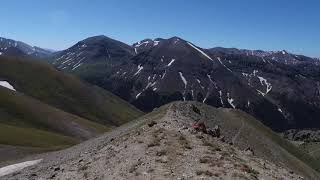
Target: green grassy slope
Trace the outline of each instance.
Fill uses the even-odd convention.
[[[299,148],[300,149],[304,151],[310,155],[311,156],[315,158],[319,163],[320,165],[320,142],[307,142],[303,143],[304,144],[298,146]]]
[[[312,176],[316,174],[311,168],[320,171],[320,165],[311,157],[287,141],[282,138],[277,134],[272,131],[272,130],[265,126],[253,117],[241,111],[237,110],[225,109],[224,112],[227,112],[224,119],[231,121],[243,121],[244,125],[239,135],[236,143],[237,143],[244,148],[248,147],[252,147],[258,155],[262,156],[272,161],[277,162],[289,167],[294,170],[304,174]],[[240,129],[242,125],[238,124],[237,129]]]
[[[0,124],[0,144],[6,145],[19,146],[33,147],[46,148],[51,149],[49,148],[58,149],[63,148],[78,143],[79,141],[73,138],[65,136],[55,133],[47,131],[37,129],[12,126],[4,124]]]
[[[32,146],[39,144],[37,147],[48,147],[51,142],[62,142],[60,143],[53,143],[53,145],[60,145],[73,144],[82,140],[88,139],[108,130],[108,127],[63,111],[41,102],[31,97],[29,97],[18,92],[12,91],[2,87],[0,87],[0,140],[0,144]],[[43,140],[47,141],[48,146],[43,146]],[[28,136],[32,139],[26,140]],[[44,136],[40,136],[41,133]]]
[[[12,146],[11,149],[26,149],[28,150],[20,153],[19,157],[20,157],[37,152],[43,152],[65,148],[78,143],[82,141],[96,136],[110,129],[109,128],[101,124],[96,123],[72,114],[63,111],[41,102],[31,97],[29,97],[18,92],[12,91],[3,87],[0,87],[0,153],[0,160],[9,160],[16,157],[17,154],[7,150],[6,146]]]
[[[58,71],[50,65],[36,61],[31,61],[23,59],[0,56],[0,79],[4,79],[14,86],[17,91],[18,91],[62,110],[105,125],[113,125],[115,126],[120,125],[143,114],[140,111],[128,103],[108,92],[98,87],[87,84],[72,76]]]
[[[212,128],[216,125],[220,126],[222,134],[225,138],[227,142],[231,142],[242,149],[251,148],[254,150],[254,154],[270,161],[287,167],[311,179],[320,178],[318,172],[320,169],[320,164],[313,158],[289,142],[284,139],[253,117],[246,113],[239,110],[220,108],[216,108],[203,104],[195,103],[199,107],[201,113],[201,117],[194,116],[192,112],[186,115],[189,117],[193,118],[197,121],[203,121],[207,127]],[[175,105],[177,109],[188,109],[190,106],[182,104],[183,105]]]
[[[237,111],[232,113],[237,115],[235,117],[242,117],[248,127],[248,128],[252,128],[255,132],[249,131],[250,133],[251,139],[258,137],[257,133],[261,136],[263,136],[269,140],[273,143],[280,146],[272,149],[272,146],[270,142],[271,148],[270,146],[271,152],[268,152],[268,149],[261,146],[263,143],[255,142],[259,149],[260,147],[262,153],[267,157],[273,156],[279,160],[285,162],[291,166],[297,171],[303,171],[308,174],[312,175],[313,173],[306,165],[320,172],[320,164],[313,158],[298,148],[288,141],[283,139],[279,135],[275,133],[270,129],[266,127],[261,123],[255,119],[251,116],[241,111]],[[263,138],[260,139],[263,140]]]
[[[67,136],[79,140],[83,140],[88,139],[108,130],[109,128],[105,126],[88,120],[72,114],[63,111],[41,102],[31,97],[29,97],[18,92],[15,92],[2,87],[0,87],[0,125],[3,127],[12,128],[16,127],[15,131],[21,131],[30,130],[31,133],[35,129],[42,130],[40,131],[52,132],[48,135],[53,135],[52,133],[59,134],[63,136]],[[8,133],[1,132],[1,138],[11,138],[10,134],[18,136],[23,137],[22,134],[16,133],[18,134],[12,133],[14,131],[5,131]],[[26,145],[28,144],[15,144],[16,142],[7,141],[7,143],[1,143],[2,141],[0,139],[0,144]],[[38,131],[34,131],[35,133]]]
[[[0,56],[0,80],[8,81],[17,91],[12,91],[0,85],[0,161],[23,157],[30,154],[60,149],[68,147],[98,135],[109,130],[114,127],[123,124],[143,114],[142,112],[116,96],[98,87],[85,83],[74,77],[58,71],[50,65],[42,62],[24,59],[10,57]]]

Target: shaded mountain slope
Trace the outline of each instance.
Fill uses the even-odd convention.
[[[116,126],[135,118],[142,114],[141,112],[129,104],[110,93],[98,87],[84,83],[72,76],[59,72],[49,65],[39,62],[29,61],[24,59],[16,58],[0,57],[0,80],[7,80],[19,92],[27,95],[53,106],[62,110],[105,125]]]
[[[240,109],[252,115],[274,130],[281,132],[291,129],[297,129],[320,128],[320,123],[316,120],[320,115],[320,61],[314,58],[293,54],[283,50],[279,51],[248,50],[221,48],[203,49],[190,42],[177,37],[166,39],[146,39],[133,44],[126,53],[115,54],[109,58],[107,49],[118,49],[119,53],[124,51],[120,45],[112,46],[106,42],[118,42],[105,37],[103,43],[96,40],[91,41],[91,45],[82,49],[81,44],[91,38],[79,42],[77,46],[72,47],[60,53],[54,61],[54,65],[60,70],[70,72],[91,83],[108,90],[146,112],[167,103],[178,100],[193,100],[205,103],[213,106]],[[89,54],[86,60],[82,62],[82,54]],[[92,66],[91,62],[99,62],[98,66]],[[96,50],[102,48],[101,52]]]

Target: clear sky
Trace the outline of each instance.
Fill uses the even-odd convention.
[[[64,49],[87,37],[102,34],[129,44],[147,38],[154,38],[159,37],[166,38],[174,36],[178,36],[194,43],[199,46],[206,48],[218,46],[270,50],[280,50],[285,49],[291,52],[320,57],[320,0],[314,0],[186,0],[7,0],[0,2],[0,36],[23,41],[32,45],[59,50]]]

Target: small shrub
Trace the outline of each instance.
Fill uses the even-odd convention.
[[[210,161],[210,159],[205,157],[201,157],[203,158],[200,158],[199,162],[200,160],[200,163],[209,163]]]
[[[204,175],[212,177],[214,174],[211,172],[207,170],[203,171],[205,170],[197,170],[196,173],[198,175]]]
[[[79,168],[79,170],[84,171],[88,169],[88,166],[86,165],[82,166]]]
[[[167,154],[167,150],[164,149],[159,151],[155,154],[158,156],[162,156]]]

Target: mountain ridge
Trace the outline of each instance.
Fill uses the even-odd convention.
[[[25,160],[42,159],[40,163],[30,168],[25,169],[18,173],[4,177],[9,178],[50,178],[57,179],[62,178],[81,179],[86,178],[141,179],[159,178],[164,179],[177,179],[181,177],[193,179],[203,178],[214,179],[224,179],[231,177],[238,179],[274,179],[284,177],[290,179],[298,179],[304,177],[312,179],[317,179],[320,175],[309,166],[316,167],[312,160],[308,160],[308,156],[298,156],[304,154],[271,131],[256,120],[245,113],[238,110],[211,107],[201,103],[191,102],[174,102],[154,110],[150,113],[101,136],[60,152],[32,157]],[[205,123],[205,130],[213,130],[217,125],[221,132],[217,137],[194,127],[199,123]],[[241,133],[241,127],[246,131],[251,133]],[[260,153],[268,153],[267,157],[263,157]],[[235,139],[234,144],[230,144],[231,139]],[[259,139],[253,136],[259,135]],[[249,146],[251,150],[247,150]]]
[[[146,39],[133,44],[130,48],[133,53],[123,53],[113,56],[108,56],[108,47],[106,42],[103,52],[91,51],[94,55],[89,55],[90,62],[77,63],[82,59],[75,57],[82,52],[67,49],[68,53],[60,53],[52,63],[60,70],[75,74],[87,81],[109,90],[144,111],[150,111],[154,108],[175,100],[195,100],[219,107],[229,107],[241,109],[253,115],[274,130],[281,131],[293,128],[301,128],[320,127],[314,119],[319,115],[319,104],[316,100],[320,98],[318,91],[319,87],[319,68],[320,62],[305,56],[291,54],[286,51],[268,52],[231,49],[231,55],[228,49],[204,49],[178,37],[174,37],[167,39]],[[307,114],[307,118],[301,118]]]
[[[36,46],[32,46],[28,44],[23,42],[10,39],[5,39],[7,38],[0,37],[0,55],[20,56],[28,56],[40,58],[45,58],[49,56],[52,52],[51,50],[44,49]],[[16,49],[20,51],[22,51],[21,52],[17,54],[8,52],[8,49]]]

